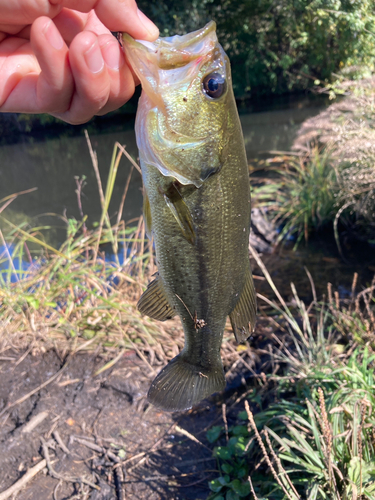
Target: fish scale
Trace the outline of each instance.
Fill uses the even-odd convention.
[[[143,294],[138,304],[140,312],[162,321],[177,314],[181,320],[185,336],[185,347],[157,376],[151,385],[148,395],[150,402],[167,411],[186,410],[211,394],[226,387],[220,351],[226,320],[229,315],[237,341],[244,341],[252,333],[255,324],[256,302],[248,252],[251,209],[249,177],[243,138],[232,89],[229,62],[216,37],[215,26],[211,21],[204,29],[185,36],[156,40],[153,49],[124,35],[124,45],[127,57],[141,81],[143,89],[137,112],[136,129],[144,186],[144,212],[147,230],[154,236],[158,274]],[[214,93],[219,85],[223,85],[213,99],[205,92],[204,81],[209,78]]]

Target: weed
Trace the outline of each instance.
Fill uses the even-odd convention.
[[[279,304],[259,295],[260,299],[273,308],[277,315],[272,321],[279,324],[279,329],[289,333],[289,341],[280,342],[273,359],[284,365],[284,375],[271,374],[266,378],[278,387],[272,404],[253,414],[249,405],[259,404],[259,396],[254,389],[245,406],[245,411],[238,413],[236,424],[227,429],[229,439],[220,444],[225,432],[225,426],[216,426],[209,430],[207,437],[210,442],[219,444],[214,448],[214,455],[217,459],[220,476],[209,483],[212,500],[250,498],[250,493],[259,500],[270,499],[346,500],[354,498],[375,499],[375,441],[374,436],[375,414],[375,381],[374,376],[375,356],[364,343],[355,348],[338,343],[349,316],[354,314],[363,296],[354,296],[354,285],[352,299],[344,308],[337,294],[329,293],[328,303],[319,304],[316,300],[308,307],[301,301],[292,284],[296,308],[293,312],[280,295],[257,253],[251,249],[253,255],[279,300]],[[356,316],[356,322],[367,320],[371,313],[365,309]]]
[[[276,182],[268,180],[265,184],[253,190],[254,197],[258,205],[266,206],[274,215],[274,222],[278,223],[282,229],[279,236],[280,240],[296,235],[295,249],[303,238],[307,243],[311,230],[317,229],[334,220],[337,186],[337,175],[335,170],[332,166],[331,155],[329,148],[320,149],[315,146],[303,155],[286,156],[275,158],[282,162],[282,166],[275,170],[280,177]]]

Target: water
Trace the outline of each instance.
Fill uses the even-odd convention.
[[[2,214],[17,225],[25,221],[31,224],[49,225],[54,229],[47,232],[50,244],[55,246],[65,240],[66,232],[64,217],[81,219],[77,201],[75,176],[86,178],[82,199],[83,212],[88,216],[88,227],[100,219],[101,210],[97,183],[83,130],[80,136],[28,141],[0,147],[0,199],[10,194],[36,187],[36,191],[18,197]],[[248,160],[269,155],[269,151],[289,151],[299,125],[306,119],[319,113],[323,106],[322,101],[312,101],[304,96],[291,102],[283,109],[277,104],[266,110],[240,114]],[[353,271],[359,269],[363,283],[369,280],[368,264],[346,266],[338,258],[334,245],[318,243],[314,251],[301,247],[297,254],[283,248],[282,257],[278,254],[267,258],[268,264],[273,270],[275,277],[281,276],[280,287],[288,284],[290,280],[301,280],[308,286],[308,281],[303,269],[306,264],[314,278],[325,287],[328,280],[349,289]],[[127,150],[135,159],[138,155],[132,122],[130,119],[125,131],[95,134],[91,135],[92,146],[97,152],[102,181],[105,187],[114,144],[117,141],[126,146]],[[124,208],[123,219],[128,221],[140,215],[142,204],[142,182],[140,174],[134,169]],[[109,211],[111,217],[116,215],[131,166],[128,159],[122,158],[120,165]],[[5,225],[0,221],[0,228]]]
[[[52,236],[52,244],[61,243],[65,238],[64,224],[60,217],[64,215],[80,219],[77,201],[75,176],[87,178],[82,199],[83,211],[88,217],[88,226],[99,220],[101,212],[97,183],[83,130],[80,136],[74,137],[62,137],[41,141],[23,142],[0,147],[0,199],[10,194],[36,187],[36,191],[18,197],[4,213],[11,221],[17,224],[24,220],[29,221],[38,215],[38,223],[53,225],[56,229]],[[241,114],[245,143],[249,160],[269,150],[289,150],[299,124],[305,119],[318,113],[322,107],[303,98],[287,109]],[[127,151],[136,159],[138,154],[135,139],[133,124],[130,119],[125,131],[91,135],[91,142],[97,153],[102,180],[104,187],[106,182],[114,144],[117,141],[127,146]],[[142,204],[142,182],[139,173],[134,170],[125,205],[123,217],[125,221],[140,216]],[[125,184],[130,171],[130,163],[123,157],[118,173],[109,213],[115,214],[119,206]],[[56,214],[47,216],[41,214]]]

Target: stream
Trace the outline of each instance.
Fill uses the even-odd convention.
[[[34,191],[20,196],[1,214],[17,225],[24,221],[34,224],[52,226],[48,231],[48,243],[58,247],[66,238],[66,227],[61,217],[81,219],[77,201],[75,177],[86,179],[81,200],[84,213],[89,227],[100,219],[101,212],[98,188],[86,140],[83,132],[79,135],[69,137],[62,135],[56,138],[43,140],[32,136],[16,144],[0,146],[0,199],[17,192],[38,188]],[[356,253],[362,249],[352,248],[353,258],[349,259],[350,265],[341,261],[331,236],[324,236],[312,241],[308,248],[302,245],[295,252],[287,245],[264,257],[265,262],[282,294],[291,295],[289,284],[292,280],[303,298],[311,298],[311,288],[304,267],[308,268],[313,278],[319,296],[325,293],[328,281],[344,296],[349,293],[354,272],[359,272],[359,286],[366,286],[371,279],[375,266],[366,255]],[[319,113],[327,103],[307,96],[302,96],[282,102],[266,101],[251,110],[240,107],[240,114],[248,160],[270,156],[270,151],[286,151],[290,148],[298,128],[304,120]],[[97,156],[102,182],[105,187],[114,144],[118,140],[136,160],[138,153],[134,137],[134,118],[128,121],[121,131],[103,131],[99,134],[91,134],[90,139]],[[142,180],[138,172],[134,170],[124,206],[123,219],[127,221],[140,216],[142,208]],[[130,162],[123,157],[120,164],[109,211],[110,216],[116,215],[131,167]],[[261,280],[256,280],[257,290],[264,294],[268,286]],[[3,221],[0,228],[5,229]]]

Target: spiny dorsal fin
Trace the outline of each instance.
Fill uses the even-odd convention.
[[[232,313],[229,315],[233,331],[237,342],[240,343],[244,342],[250,336],[254,329],[256,318],[256,297],[250,265],[250,263],[246,272],[246,278],[244,286],[239,299]]]
[[[145,291],[142,295],[137,305],[138,310],[140,311],[142,315],[146,315],[156,320],[163,321],[170,319],[176,315],[175,310],[170,305],[167,297],[159,274],[157,274],[156,278],[150,283]]]
[[[178,182],[173,182],[169,187],[167,192],[164,194],[164,198],[168,207],[169,207],[175,218],[180,228],[182,233],[186,240],[193,244],[195,243],[196,237],[193,221],[190,211],[181,194],[177,186]]]
[[[149,199],[146,190],[144,186],[143,201],[143,214],[145,223],[145,227],[147,236],[151,239],[152,223],[151,211]]]

